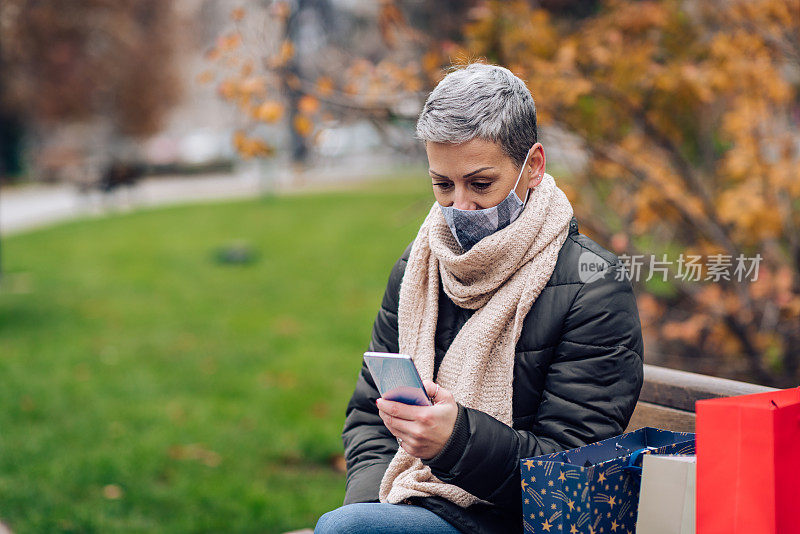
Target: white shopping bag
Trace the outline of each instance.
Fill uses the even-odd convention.
[[[642,478],[636,528],[637,534],[695,534],[696,456],[652,455],[643,455]]]

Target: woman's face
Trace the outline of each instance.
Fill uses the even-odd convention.
[[[497,205],[508,195],[517,179],[520,169],[497,143],[477,138],[464,143],[458,144],[427,142],[426,147],[434,195],[439,204],[465,210],[473,210],[489,208]],[[537,143],[533,148],[516,189],[518,197],[524,200],[526,189],[538,185],[544,172],[545,160],[542,144]]]

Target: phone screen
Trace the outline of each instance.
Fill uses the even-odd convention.
[[[381,395],[385,399],[412,405],[428,406],[432,404],[426,393],[418,372],[410,356],[400,354],[367,352],[364,357],[374,381]]]

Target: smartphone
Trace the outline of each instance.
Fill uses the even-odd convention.
[[[426,393],[421,379],[412,358],[407,355],[391,353],[365,352],[364,358],[381,396],[385,399],[412,405],[425,406],[431,406],[432,402]]]

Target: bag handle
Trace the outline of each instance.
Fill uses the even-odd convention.
[[[641,476],[642,472],[642,467],[635,465],[638,459],[641,455],[651,451],[657,450],[657,447],[647,447],[641,448],[631,453],[628,463],[624,468],[630,472],[635,473]]]

